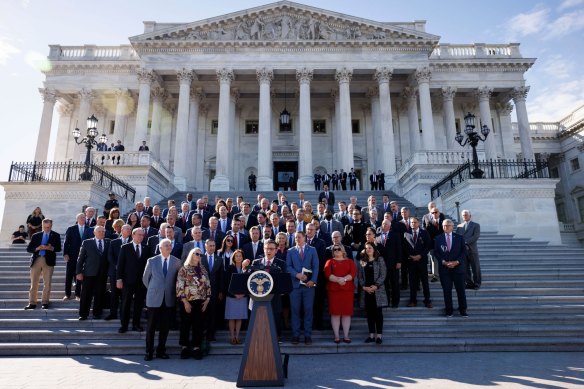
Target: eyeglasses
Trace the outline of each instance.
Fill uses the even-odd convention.
[[[342,249],[338,247],[334,248],[333,247],[333,251],[342,251]]]
[[[193,254],[198,257],[201,257],[201,255],[202,254],[198,253]]]
[[[434,212],[430,212],[433,214],[437,214],[439,212],[436,211]]]
[[[227,243],[233,243],[233,240],[226,240]]]

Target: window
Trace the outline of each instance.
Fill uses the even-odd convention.
[[[211,134],[213,135],[217,135],[218,131],[218,120],[212,120],[211,123]]]
[[[550,178],[559,178],[559,171],[558,167],[552,167],[554,168],[550,168]]]
[[[258,134],[259,127],[259,123],[258,120],[246,120],[245,123],[245,134]]]
[[[575,171],[580,169],[579,159],[577,158],[575,158],[570,160],[570,166],[572,171]]]
[[[319,120],[313,120],[313,134],[326,134],[326,120],[322,120],[318,119]]]
[[[353,119],[351,123],[352,125],[352,133],[355,134],[360,134],[361,132],[360,125],[360,121],[357,119]]]
[[[110,120],[109,133],[109,135],[113,135],[114,134],[115,124],[115,120]]]

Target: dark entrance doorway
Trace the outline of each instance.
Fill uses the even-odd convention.
[[[274,162],[273,176],[274,188],[275,191],[283,190],[285,191],[292,190],[296,190],[296,184],[298,177],[298,162]]]

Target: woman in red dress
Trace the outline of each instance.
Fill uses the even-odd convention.
[[[354,283],[353,281],[356,276],[356,267],[354,261],[348,258],[343,245],[334,245],[332,250],[333,252],[333,258],[327,261],[324,268],[325,276],[328,281],[327,286],[329,306],[329,312],[331,316],[331,323],[333,330],[335,343],[340,343],[339,331],[341,322],[342,322],[344,336],[343,341],[346,343],[351,343],[349,332],[353,310]]]

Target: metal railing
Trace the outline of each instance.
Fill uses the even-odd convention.
[[[470,179],[531,179],[550,178],[548,160],[489,160],[487,161],[479,161],[479,167],[484,173],[483,178],[475,178],[472,174],[474,166],[470,161],[461,165],[431,188],[431,198],[434,199],[451,191],[459,184]]]
[[[73,162],[39,162],[17,163],[13,162],[11,165],[8,182],[72,182],[91,181],[115,193],[119,196],[134,202],[135,198],[136,190],[128,184],[114,176],[105,170],[93,164],[86,166],[85,163]]]

